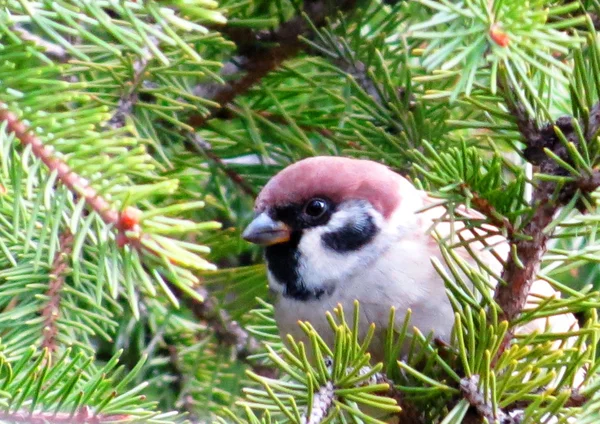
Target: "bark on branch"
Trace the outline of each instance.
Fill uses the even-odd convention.
[[[55,352],[57,348],[56,343],[56,338],[58,334],[58,329],[56,324],[59,317],[59,309],[61,298],[61,293],[65,280],[65,273],[69,265],[69,258],[73,247],[74,235],[66,228],[59,239],[59,248],[55,255],[54,261],[50,273],[50,281],[48,290],[46,294],[48,301],[44,307],[41,314],[44,319],[43,324],[43,335],[41,347],[46,348],[51,352]]]
[[[73,413],[39,412],[32,412],[27,410],[7,411],[0,411],[0,421],[14,423],[37,424],[96,424],[122,422],[133,420],[133,416],[122,414],[94,414],[92,410],[87,406],[83,406]]]
[[[343,0],[334,7],[331,2],[324,0],[306,0],[303,12],[305,16],[299,15],[292,18],[273,31],[269,32],[257,32],[244,28],[233,28],[225,26],[219,30],[235,42],[239,55],[223,69],[228,73],[245,72],[242,76],[221,86],[209,85],[197,87],[196,94],[207,96],[222,108],[233,101],[236,97],[245,93],[253,86],[262,80],[266,75],[275,70],[285,61],[296,56],[306,46],[298,37],[311,35],[311,27],[308,23],[307,18],[317,28],[322,27],[335,13],[350,11],[354,6],[357,0]],[[218,109],[207,115],[192,115],[187,123],[196,128],[201,127],[214,116]]]
[[[264,376],[275,377],[276,373],[275,369],[257,364],[249,361],[248,357],[257,353],[262,352],[261,344],[251,335],[237,322],[231,319],[230,315],[226,311],[219,307],[206,289],[202,288],[196,289],[205,300],[202,302],[184,294],[180,289],[171,284],[170,288],[176,296],[183,299],[186,305],[192,312],[199,321],[206,322],[215,335],[218,341],[223,345],[230,346],[234,349],[237,359],[250,364],[256,373]]]
[[[56,172],[58,180],[68,188],[75,195],[85,199],[87,205],[100,216],[106,225],[113,225],[119,232],[117,239],[118,245],[131,244],[137,247],[140,240],[127,237],[125,231],[131,229],[134,220],[141,212],[135,208],[131,207],[119,212],[95,189],[91,186],[87,180],[72,170],[67,163],[54,155],[54,151],[51,147],[46,145],[14,114],[5,108],[4,104],[0,103],[0,122],[6,122],[8,134],[12,132],[24,147],[30,146],[33,154],[46,165],[49,170]]]
[[[524,307],[532,284],[536,277],[542,258],[546,251],[548,241],[552,234],[544,231],[553,220],[559,208],[570,202],[578,192],[585,196],[600,187],[600,172],[595,171],[592,175],[582,177],[578,180],[560,187],[554,181],[543,181],[538,183],[533,190],[531,205],[534,211],[530,221],[519,231],[522,237],[510,240],[516,249],[517,259],[512,254],[507,260],[501,277],[505,283],[497,286],[494,298],[503,311],[500,318],[511,322],[520,314]],[[563,117],[540,128],[526,116],[522,108],[509,102],[513,115],[517,117],[518,126],[526,144],[524,155],[529,162],[538,167],[540,173],[555,176],[566,176],[570,174],[545,153],[545,149],[550,150],[564,161],[572,163],[567,149],[559,139],[555,129],[560,130],[568,140],[577,147],[582,142],[589,142],[600,128],[600,103],[595,105],[590,114],[590,119],[581,126],[585,129],[586,140],[580,140],[573,126],[572,117]],[[510,329],[497,353],[496,360],[508,346],[513,336],[514,329]],[[582,202],[578,207],[583,211],[585,207]]]

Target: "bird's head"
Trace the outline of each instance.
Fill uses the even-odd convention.
[[[364,269],[413,225],[414,211],[419,206],[410,200],[417,200],[417,190],[406,180],[385,166],[372,161],[335,157],[313,157],[288,166],[269,181],[258,196],[255,207],[256,217],[242,234],[245,240],[265,246],[265,255],[268,266],[271,288],[297,300],[316,298],[329,294],[356,272]]]

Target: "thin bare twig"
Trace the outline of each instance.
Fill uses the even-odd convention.
[[[34,424],[96,424],[120,422],[125,422],[133,418],[132,416],[123,414],[94,414],[92,410],[87,406],[83,406],[77,411],[73,413],[37,412],[32,412],[28,410],[6,411],[0,411],[0,421],[4,422]]]
[[[48,290],[46,294],[48,301],[44,307],[41,314],[43,318],[43,331],[42,348],[46,348],[51,352],[55,352],[57,348],[56,341],[58,330],[56,323],[59,317],[59,307],[61,299],[61,293],[65,280],[65,273],[69,264],[69,257],[72,251],[74,238],[72,233],[66,228],[59,238],[59,248],[55,256],[50,273],[50,282]]]

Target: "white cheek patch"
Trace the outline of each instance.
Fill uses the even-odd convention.
[[[389,228],[382,215],[372,208],[367,202],[355,202],[343,203],[334,214],[326,225],[305,230],[303,234],[298,248],[300,252],[299,273],[307,289],[320,289],[328,286],[335,287],[356,273],[358,269],[367,267],[384,252],[390,247],[397,237],[397,229]],[[340,253],[323,243],[323,234],[335,232],[351,225],[360,229],[369,224],[369,217],[379,231],[373,239],[358,249]]]

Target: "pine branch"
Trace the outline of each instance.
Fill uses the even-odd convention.
[[[566,184],[557,190],[557,184],[552,181],[540,181],[533,190],[531,204],[534,210],[533,216],[520,232],[526,237],[510,240],[516,249],[517,258],[512,254],[507,260],[502,275],[502,283],[497,286],[494,298],[502,310],[501,319],[510,322],[520,314],[524,307],[532,284],[535,279],[543,256],[547,249],[547,243],[551,235],[544,230],[553,220],[559,208],[570,201],[578,191],[589,194],[600,186],[600,173],[596,170],[592,175],[583,177],[572,183]],[[572,123],[572,117],[561,117],[554,123],[538,128],[534,121],[527,118],[523,108],[509,100],[508,103],[513,115],[517,117],[518,126],[527,146],[523,153],[526,159],[533,164],[539,166],[540,173],[556,176],[565,176],[569,173],[545,153],[546,148],[566,162],[571,162],[567,149],[560,141],[555,131],[555,126],[564,134],[567,140],[578,146],[580,141]],[[590,111],[590,121],[583,127],[587,129],[585,137],[590,138],[600,130],[600,102]],[[496,356],[496,360],[508,346],[514,334],[514,328],[508,331]],[[588,138],[582,142],[589,142]]]
[[[119,213],[111,207],[104,197],[100,196],[97,192],[84,178],[73,172],[67,164],[54,156],[52,148],[45,146],[41,140],[37,137],[12,113],[3,108],[0,112],[0,122],[6,122],[8,131],[14,133],[24,147],[30,146],[34,155],[42,161],[50,171],[56,171],[59,180],[73,192],[84,197],[87,203],[95,212],[99,214],[105,223],[117,225],[120,221]],[[0,108],[6,107],[0,103]]]
[[[28,41],[38,48],[49,57],[58,61],[59,62],[66,62],[70,59],[70,55],[63,47],[45,40],[37,35],[28,31],[20,25],[15,25],[9,29],[17,35],[23,40]]]
[[[320,387],[318,391],[313,395],[312,407],[309,416],[303,415],[300,422],[302,424],[320,424],[326,419],[332,406],[334,405],[335,395],[334,387],[332,382],[328,381],[324,386]]]
[[[217,338],[222,344],[230,346],[234,348],[237,358],[247,363],[249,356],[262,351],[260,344],[257,340],[246,332],[236,321],[232,320],[228,313],[217,305],[206,289],[202,288],[196,289],[198,293],[204,300],[201,302],[196,299],[186,295],[177,287],[171,285],[170,287],[176,296],[183,297],[186,304],[198,320],[206,322],[214,332]]]
[[[32,412],[27,410],[8,411],[0,411],[0,421],[15,423],[38,424],[95,424],[119,422],[125,422],[131,419],[131,416],[124,414],[94,414],[89,407],[83,406],[77,411],[73,413]]]
[[[233,80],[215,90],[214,85],[207,87],[198,87],[195,92],[211,94],[210,100],[215,101],[221,109],[233,101],[236,97],[245,93],[267,75],[278,68],[285,61],[297,55],[306,45],[300,40],[301,36],[309,36],[311,32],[307,19],[317,28],[321,27],[326,23],[327,19],[339,11],[343,12],[351,10],[355,6],[356,0],[345,0],[332,9],[326,0],[310,0],[304,2],[304,16],[296,16],[284,23],[276,30],[270,33],[255,33],[248,29],[231,28],[226,26],[221,29],[222,33],[228,36],[237,44],[239,55],[231,65],[226,65],[224,69],[228,73],[239,68],[246,72],[242,77]],[[191,116],[188,122],[193,127],[202,127],[209,119],[213,118],[217,110],[213,110],[210,114],[204,116],[198,115]],[[267,47],[264,43],[276,43],[275,46]]]
[[[118,102],[117,109],[106,125],[114,129],[123,127],[127,119],[133,112],[134,107],[138,100],[138,87],[143,84],[147,68],[152,58],[151,47],[145,47],[142,51],[139,59],[134,62],[132,66],[133,72],[133,76],[130,83],[124,85],[123,92]],[[158,45],[158,39],[153,36],[148,36],[149,42],[156,46]]]
[[[119,232],[117,240],[120,245],[130,244],[142,248],[138,238],[134,238],[126,235],[126,231],[131,229],[137,222],[141,213],[138,209],[130,207],[121,212],[117,211],[112,205],[91,186],[87,180],[70,169],[68,165],[53,154],[53,149],[46,145],[37,137],[12,113],[5,109],[0,109],[0,122],[5,121],[9,132],[14,133],[23,146],[30,146],[33,154],[43,162],[50,171],[55,171],[59,180],[75,194],[84,198],[88,206],[98,214],[106,224],[115,226]],[[0,102],[0,108],[4,107]]]
[[[46,294],[48,301],[43,309],[41,314],[44,319],[43,332],[42,348],[46,348],[51,352],[57,351],[56,338],[58,330],[56,323],[59,317],[59,307],[61,299],[61,291],[65,282],[65,273],[69,265],[69,257],[73,248],[74,237],[68,229],[65,229],[59,240],[59,247],[54,259],[50,273],[50,280],[49,288]]]
[[[473,376],[463,378],[460,383],[460,390],[464,397],[475,410],[480,418],[487,420],[488,423],[519,424],[523,421],[524,415],[521,410],[508,414],[498,408],[495,411],[490,401],[487,401],[485,395],[479,390],[479,383],[480,379],[478,375],[471,375]]]

